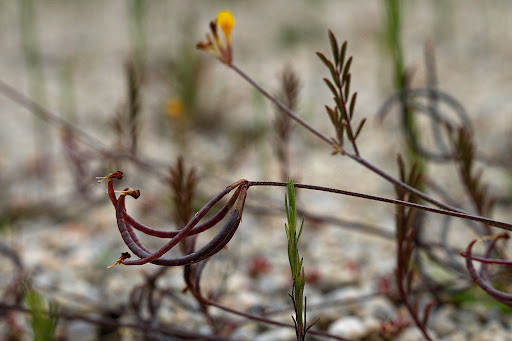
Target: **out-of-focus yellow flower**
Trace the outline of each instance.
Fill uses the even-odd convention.
[[[233,51],[231,41],[231,35],[235,22],[233,15],[228,11],[220,11],[217,16],[216,20],[210,22],[210,32],[206,36],[206,41],[197,43],[196,47],[212,54],[224,64],[229,65],[232,63],[233,55]],[[224,41],[221,40],[218,33],[218,26],[224,35]]]
[[[165,111],[168,116],[172,118],[177,118],[182,116],[184,111],[184,106],[182,102],[182,101],[177,98],[170,98],[165,104]]]

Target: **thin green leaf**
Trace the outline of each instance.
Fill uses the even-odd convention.
[[[349,58],[344,66],[342,74],[343,85],[345,82],[346,78],[349,73],[351,65],[353,59],[354,58],[350,57]]]
[[[289,178],[288,180],[288,197],[290,210],[291,214],[290,215],[290,219],[293,221],[289,221],[289,224],[295,226],[296,224],[296,208],[294,191],[294,187],[293,183]]]
[[[288,222],[290,219],[289,209],[287,195],[285,195],[285,206],[287,218]],[[285,225],[286,227],[286,224]]]
[[[297,242],[299,241],[303,230],[304,222],[304,217],[302,217],[301,227],[300,228],[299,233],[297,237]]]
[[[339,99],[339,95],[336,89],[332,83],[331,81],[326,78],[323,78],[324,81],[330,89],[334,96],[338,99]]]
[[[326,105],[325,107],[328,114],[330,118],[333,125],[336,126],[337,126],[338,120],[337,116],[338,116],[336,111],[332,109]]]
[[[345,40],[340,49],[339,58],[339,66],[344,65],[344,61],[346,53],[347,45],[347,40],[346,42]]]
[[[344,98],[346,101],[349,97],[350,91],[351,75],[349,72],[344,79],[345,79],[344,92]]]
[[[347,116],[345,115],[347,115],[345,106],[345,102],[342,100],[338,98],[335,100],[337,100],[336,104],[337,108],[340,112],[341,113],[339,121],[339,125]]]
[[[325,54],[319,53],[321,52],[316,52],[317,55],[325,65],[330,71],[331,73],[335,72],[335,69],[331,61],[327,59],[324,55]]]
[[[354,141],[355,139],[353,133],[354,132],[350,129],[346,129],[347,136],[349,140],[350,141]],[[348,121],[344,121],[343,123],[345,126],[349,126],[350,123]]]
[[[336,66],[339,65],[339,55],[338,44],[336,38],[332,32],[332,31],[329,30],[328,34],[329,36],[331,47],[335,63]]]
[[[337,86],[340,87],[340,81],[338,75],[334,66],[331,61],[326,58],[322,53],[318,52],[315,53],[318,55],[318,56],[327,67],[329,70],[331,74],[331,76]]]
[[[350,119],[352,119],[354,112],[355,105],[357,98],[357,92],[355,92],[352,96],[350,101],[349,110],[349,115]]]
[[[366,118],[363,118],[360,122],[355,134],[354,139],[354,140],[357,139],[357,138],[361,131],[366,121]]]

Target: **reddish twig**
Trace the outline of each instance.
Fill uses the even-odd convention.
[[[465,257],[466,261],[466,266],[469,273],[474,282],[488,294],[497,300],[509,306],[512,306],[512,294],[495,289],[488,279],[487,268],[487,262],[483,262],[480,273],[477,272],[473,264],[473,260],[480,261],[472,255],[472,249],[474,245],[478,240],[473,240],[466,248],[465,252],[461,252],[461,256]],[[485,255],[482,259],[488,259],[498,239],[503,238],[508,238],[508,234],[499,234],[492,240],[486,250]],[[506,265],[512,265],[511,261]]]

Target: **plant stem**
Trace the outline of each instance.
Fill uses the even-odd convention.
[[[347,156],[382,177],[396,185],[420,197],[426,201],[439,207],[446,210],[466,214],[470,214],[463,210],[439,201],[427,195],[415,188],[405,183],[400,181],[387,173],[383,171],[360,156],[355,155],[350,153],[346,153]]]
[[[235,71],[268,99],[281,109],[285,113],[315,135],[329,144],[336,147],[336,143],[331,139],[326,136],[297,115],[297,114],[286,106],[280,101],[271,95],[254,81],[253,79],[235,65],[230,63],[229,67]]]
[[[409,202],[361,193],[325,187],[304,184],[294,183],[295,188],[303,188],[313,190],[328,192],[344,195],[356,197],[398,205],[417,208],[426,211],[461,218],[485,223],[505,230],[512,231],[512,224],[507,223],[463,212],[440,209]],[[248,187],[255,186],[269,186],[286,187],[288,183],[284,182],[260,181],[248,181]]]
[[[291,328],[295,328],[295,326],[291,324],[281,322],[267,318],[263,316],[260,316],[247,313],[225,306],[211,300],[204,299],[205,303],[209,305],[213,306],[221,310],[229,312],[233,314],[241,316],[248,319],[258,321],[264,323],[278,326]],[[309,330],[308,333],[341,341],[349,341],[349,339],[334,335],[328,333],[320,330]]]
[[[375,166],[359,155],[352,154],[344,150],[342,155],[346,155],[355,161],[397,186],[414,194],[426,201],[445,210],[464,214],[470,216],[470,214],[460,209],[441,202],[416,189],[397,179]],[[235,65],[231,64],[229,66],[267,98],[281,109],[285,113],[315,135],[334,148],[339,150],[340,146],[336,142],[319,131],[297,115],[297,114],[271,95],[260,86],[249,76]],[[512,225],[506,224],[508,226],[512,226]]]

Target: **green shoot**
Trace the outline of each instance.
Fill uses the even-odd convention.
[[[31,320],[31,325],[34,335],[34,341],[49,341],[54,340],[54,336],[58,320],[58,314],[57,316],[58,306],[54,301],[49,301],[48,305],[43,296],[41,296],[38,292],[34,290],[30,284],[25,284],[25,293],[24,300],[30,310]]]
[[[303,229],[304,219],[303,217],[300,229],[297,234],[297,215],[294,190],[294,183],[288,178],[288,193],[285,197],[285,205],[288,223],[285,227],[288,243],[288,255],[293,283],[291,296],[295,312],[295,318],[293,318],[296,330],[297,340],[305,340],[305,336],[308,328],[305,327],[305,323],[306,317],[304,292],[305,282],[305,278],[303,265],[303,259],[299,257],[298,243]]]
[[[383,39],[391,56],[394,70],[393,79],[395,90],[399,92],[408,90],[409,75],[405,66],[404,55],[401,39],[402,27],[403,7],[405,3],[401,0],[385,0],[385,23]],[[402,106],[401,113],[403,128],[406,134],[407,150],[406,150],[410,163],[417,163],[421,173],[426,174],[426,166],[425,161],[422,156],[418,153],[417,148],[421,133],[413,111],[409,106],[408,99],[404,92],[402,99]]]

